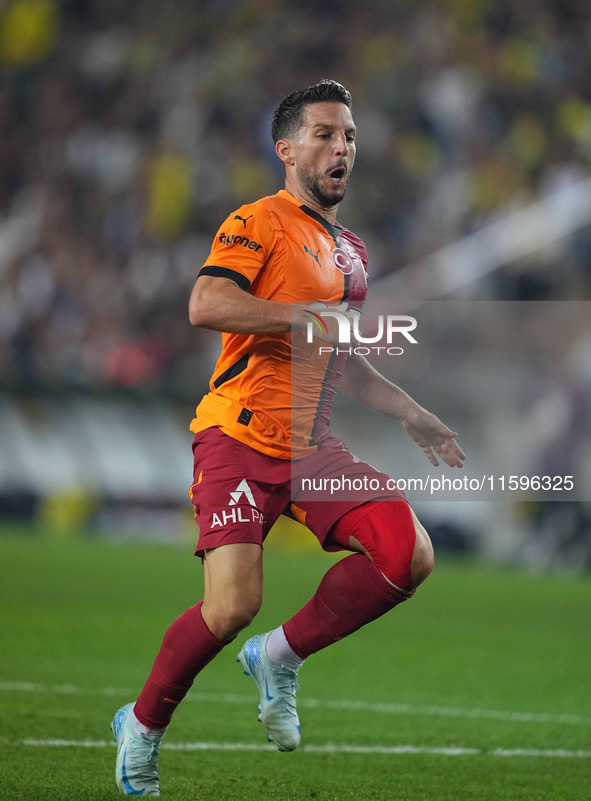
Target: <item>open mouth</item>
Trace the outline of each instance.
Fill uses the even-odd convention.
[[[345,170],[342,166],[333,170],[329,174],[331,180],[335,183],[340,183],[344,179],[345,175]]]

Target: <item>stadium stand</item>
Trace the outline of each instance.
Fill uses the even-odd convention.
[[[10,0],[0,8],[0,381],[4,427],[19,444],[15,463],[29,464],[21,423],[32,400],[57,392],[67,399],[41,406],[53,421],[75,399],[77,414],[87,410],[96,394],[120,393],[158,405],[174,399],[187,414],[207,383],[218,338],[187,324],[186,300],[218,224],[235,205],[277,189],[281,178],[268,133],[269,114],[282,94],[326,74],[350,87],[361,137],[353,188],[342,209],[341,219],[369,243],[372,278],[404,289],[406,277],[438,253],[443,261],[480,252],[486,268],[475,273],[463,265],[468,280],[443,286],[457,298],[497,300],[588,300],[591,292],[591,211],[576,201],[577,187],[589,187],[591,150],[591,7],[583,0],[539,0],[534,14],[529,3],[507,0],[435,3],[415,2],[302,0],[295,7],[284,0],[200,0],[194,3],[96,0]],[[535,205],[541,209],[525,247],[507,247],[490,260],[491,239],[477,238],[484,229],[504,238],[515,214]],[[570,348],[579,386],[591,386],[587,328],[582,326]],[[566,191],[557,232],[536,248],[535,234],[557,215],[550,197]],[[3,475],[10,474],[9,435],[2,435]],[[22,491],[40,486],[27,472]],[[175,443],[180,430],[175,406]],[[589,432],[589,412],[580,424]],[[566,393],[567,408],[579,415]]]

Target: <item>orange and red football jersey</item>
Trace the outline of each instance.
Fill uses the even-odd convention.
[[[319,354],[319,340],[308,344],[306,332],[276,334],[222,334],[222,349],[210,381],[210,390],[200,403],[191,424],[193,433],[215,425],[230,436],[267,455],[284,459],[299,458],[317,449],[328,436],[332,403],[347,355],[336,351]],[[366,292],[366,250],[362,241],[354,234],[338,225],[332,225],[316,212],[303,205],[284,189],[276,194],[243,206],[227,218],[216,235],[211,252],[199,274],[231,278],[245,291],[264,299],[287,303],[298,301],[334,304],[345,302],[352,307],[361,308]]]

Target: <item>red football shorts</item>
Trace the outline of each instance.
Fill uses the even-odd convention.
[[[352,455],[339,439],[331,438],[316,452],[299,460],[292,461],[274,458],[258,452],[213,427],[197,433],[193,442],[194,462],[194,480],[189,493],[194,506],[199,535],[196,555],[203,557],[205,551],[222,545],[244,542],[262,544],[271,528],[281,514],[294,518],[309,528],[325,550],[341,550],[330,538],[330,532],[336,522],[350,510],[370,501],[379,499],[406,502],[404,493],[397,489],[389,477]]]

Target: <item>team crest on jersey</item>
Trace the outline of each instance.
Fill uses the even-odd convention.
[[[342,241],[342,245],[335,248],[332,252],[333,261],[336,267],[345,275],[350,275],[356,267],[361,269],[364,273],[363,262],[353,247],[346,241]]]
[[[355,293],[363,293],[367,284],[367,278],[363,262],[361,258],[353,246],[342,237],[338,245],[332,252],[333,263],[337,269],[350,279],[350,292],[355,285]],[[348,296],[353,297],[353,293]]]
[[[349,255],[343,248],[337,247],[332,252],[333,261],[336,267],[345,275],[351,274],[354,268],[353,262]]]

